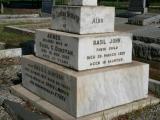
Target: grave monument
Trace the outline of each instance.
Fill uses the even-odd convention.
[[[53,4],[54,5],[55,0],[42,0],[42,6],[41,10],[42,16],[50,16],[52,9]]]
[[[148,94],[148,88],[149,66],[148,64],[132,61],[132,35],[128,33],[124,33],[114,32],[114,25],[115,7],[110,7],[96,6],[97,1],[91,2],[94,0],[71,0],[68,6],[59,5],[53,7],[52,16],[52,24],[51,29],[40,29],[36,31],[35,46],[35,52],[36,56],[31,55],[22,57],[22,74],[23,78],[22,82],[23,86],[37,95],[76,118],[84,116],[115,107],[135,101],[146,98]]]
[[[141,14],[143,13],[143,14],[148,12],[148,9],[146,4],[146,0],[130,0],[129,3],[129,9],[128,7],[129,12],[133,12]]]
[[[149,1],[147,0],[130,0],[129,7],[129,12],[137,14],[138,15],[133,15],[133,16],[128,18],[128,23],[131,24],[144,26],[147,25],[156,25],[160,24],[160,15],[156,13],[148,13]]]

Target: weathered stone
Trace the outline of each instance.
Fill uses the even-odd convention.
[[[118,66],[110,67],[106,67],[101,69],[97,69],[79,72],[75,71],[47,61],[41,59],[33,56],[25,56],[22,60],[23,66],[22,70],[23,78],[22,82],[24,87],[25,87],[42,98],[50,102],[61,109],[74,116],[74,117],[78,117],[90,114],[104,110],[128,103],[147,97],[148,91],[148,81],[149,65],[137,62],[132,63]]]
[[[153,25],[160,24],[160,15],[156,14],[152,14],[148,13],[148,14],[139,15],[129,18],[128,21],[129,24],[140,25],[144,25],[142,26],[147,25]]]
[[[149,85],[149,90],[158,96],[160,96],[160,81],[155,80],[151,79],[150,78]]]
[[[141,42],[142,41],[133,41],[133,55],[134,57],[138,57],[146,59],[160,61],[160,45],[156,44],[153,43],[153,44]]]
[[[69,5],[84,5],[93,6],[97,6],[97,0],[70,0],[69,3]]]
[[[98,33],[113,32],[114,32],[114,24],[115,8],[113,7],[106,7],[102,6],[98,7],[92,6],[54,6],[52,12],[52,24],[51,28],[55,30],[80,34]]]
[[[72,34],[45,29],[39,29],[41,30],[37,30],[35,42],[36,52],[35,50],[36,56],[37,56],[56,63],[78,70],[83,70],[102,67],[121,64],[128,63],[132,62],[132,35],[127,33],[121,33],[117,32],[113,33],[98,34],[88,35],[82,35]]]
[[[18,48],[14,49],[10,49],[0,50],[0,59],[9,58],[17,57],[21,57],[22,56],[22,52],[21,48]]]
[[[152,26],[148,26],[148,27],[143,28],[132,31],[133,35],[133,39],[136,40],[141,41],[147,43],[154,43],[160,45],[160,28]]]
[[[21,104],[7,100],[4,100],[3,102],[3,106],[10,115],[11,116],[13,120],[50,120],[49,118],[39,113],[35,113],[24,108]]]

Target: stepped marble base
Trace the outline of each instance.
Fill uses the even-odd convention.
[[[137,62],[133,62],[129,64],[121,65],[117,66],[91,70],[79,72],[57,65],[33,56],[26,56],[22,58],[22,62],[23,66],[22,65],[23,81],[22,79],[23,86],[39,96],[44,99],[68,113],[75,117],[79,117],[87,115],[107,109],[113,108],[114,107],[125,104],[141,99],[146,98],[148,94],[148,85],[149,65]]]
[[[147,106],[157,104],[160,102],[160,99],[150,95],[147,98],[143,99],[127,104],[123,105],[110,109],[95,113],[87,116],[76,118],[63,111],[52,104],[51,104],[43,99],[42,99],[33,93],[26,89],[22,86],[20,85],[16,85],[18,86],[12,86],[11,89],[11,93],[29,102],[34,105],[37,109],[44,113],[45,113],[50,116],[53,120],[104,120],[110,120],[121,115],[123,115],[127,113],[141,109],[142,109]]]

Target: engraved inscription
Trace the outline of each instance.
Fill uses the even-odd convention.
[[[59,17],[63,17],[66,18],[64,17],[69,18],[73,20],[77,22],[75,23],[79,23],[80,21],[80,17],[77,15],[69,11],[68,12],[66,8],[65,11],[61,10],[60,12],[55,12],[52,14],[52,18],[55,19],[56,18],[57,19]]]
[[[67,98],[68,98],[70,94],[70,89],[71,89],[69,85],[70,84],[65,84],[64,79],[65,81],[65,76],[59,73],[52,70],[48,69],[45,67],[41,65],[39,65],[32,63],[33,64],[28,63],[25,67],[24,70],[25,68],[25,76],[29,78],[31,86],[32,85],[40,89],[48,94],[49,94],[64,102],[65,102]]]
[[[99,18],[97,17],[92,20],[92,24],[94,24],[103,23],[104,21],[104,19],[103,18]]]
[[[118,64],[127,63],[131,61],[132,43],[132,42],[129,36],[125,37],[126,36],[106,36],[90,37],[92,38],[86,37],[77,37],[58,35],[55,33],[49,33],[45,32],[45,37],[36,40],[37,49],[38,53],[37,55],[46,59],[54,62],[71,68],[80,69],[85,69],[96,68],[100,67],[113,65]]]

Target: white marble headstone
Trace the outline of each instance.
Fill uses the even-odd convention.
[[[36,55],[37,56],[56,63],[78,70],[83,70],[96,68],[115,65],[121,64],[128,63],[132,62],[132,35],[128,33],[121,33],[117,32],[113,33],[98,34],[86,35],[81,35],[73,34],[46,29],[38,29],[36,33],[35,45],[36,49],[35,51]]]
[[[114,26],[115,12],[115,8],[113,7],[106,7],[102,6],[98,7],[94,6],[54,6],[52,12],[52,22],[51,29],[67,32],[81,34],[97,33],[114,32]]]
[[[26,56],[22,58],[22,64],[23,64],[22,68],[23,78],[22,82],[24,87],[28,89],[42,98],[50,102],[61,109],[75,117],[79,117],[87,115],[107,109],[113,108],[114,107],[132,102],[147,97],[148,91],[148,81],[149,65],[137,62],[134,62],[130,64],[120,65],[121,66],[107,67],[103,68],[79,72],[64,67],[33,56]]]

